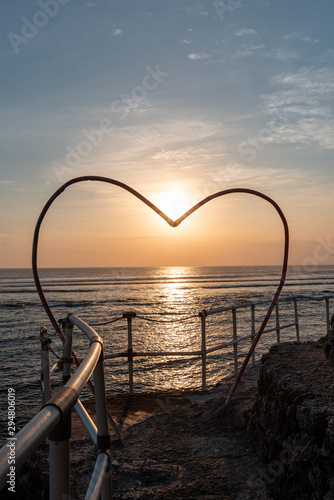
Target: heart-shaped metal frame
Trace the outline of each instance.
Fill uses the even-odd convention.
[[[40,228],[44,218],[48,210],[52,204],[67,187],[85,181],[96,181],[103,182],[118,186],[127,191],[139,199],[148,206],[167,222],[172,227],[177,227],[184,220],[201,207],[212,200],[228,194],[237,193],[244,193],[257,196],[267,201],[275,208],[279,215],[283,224],[285,237],[284,250],[281,278],[273,299],[267,312],[262,324],[242,365],[237,376],[226,401],[227,403],[233,394],[242,376],[250,358],[267,324],[271,314],[276,304],[284,284],[287,270],[289,245],[289,231],[287,221],[282,211],[276,202],[269,197],[260,192],[245,188],[234,188],[221,191],[207,197],[187,211],[175,221],[171,219],[162,211],[146,198],[129,186],[116,180],[105,177],[95,176],[84,176],[71,179],[60,187],[52,196],[45,205],[38,219],[35,229],[33,241],[32,260],[32,266],[35,283],[42,304],[52,324],[63,342],[65,340],[62,332],[49,306],[44,294],[40,281],[38,273],[37,261],[38,243]],[[74,360],[78,366],[79,363],[73,352]]]

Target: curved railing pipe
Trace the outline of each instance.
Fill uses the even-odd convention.
[[[23,429],[18,432],[9,442],[15,443],[15,463],[16,471],[24,464],[29,457],[66,415],[76,403],[79,395],[95,368],[99,360],[102,350],[102,340],[94,330],[86,325],[84,333],[90,338],[91,342],[89,349],[79,368],[75,372],[71,378],[47,403],[33,419],[28,422]],[[7,479],[10,469],[10,464],[8,463],[9,449],[8,443],[0,449],[0,490],[6,485]],[[87,333],[87,326],[90,330],[89,335]],[[72,315],[71,318],[77,320]]]
[[[57,425],[62,420],[62,412],[55,406],[47,405],[15,435],[12,439],[8,439],[6,444],[0,450],[0,490],[5,487],[8,478],[7,475],[10,471],[9,457],[10,443],[13,443],[15,451],[15,471],[19,470],[29,457]]]

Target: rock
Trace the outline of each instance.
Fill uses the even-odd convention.
[[[330,364],[334,366],[334,315],[332,315],[330,323],[330,327],[327,335],[325,349],[325,353],[326,359],[328,359],[330,363]]]
[[[259,390],[248,424],[248,433],[255,448],[264,462],[264,476],[270,493],[274,499],[334,499],[334,404],[333,400],[334,388],[334,371],[324,359],[322,350],[309,343],[304,344],[290,343],[272,347],[267,355],[263,356],[259,380]]]

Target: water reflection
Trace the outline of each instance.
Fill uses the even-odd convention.
[[[165,279],[159,286],[159,307],[163,313],[155,318],[161,322],[151,322],[146,331],[145,342],[147,350],[163,352],[188,352],[200,349],[200,322],[197,313],[197,306],[194,300],[194,288],[189,286],[189,278],[193,271],[191,267],[166,267],[159,270],[159,275]],[[165,386],[175,389],[190,387],[199,374],[199,365],[195,368],[192,357],[174,356],[151,357],[145,360],[146,369],[142,376],[148,384],[154,387]],[[192,315],[195,317],[183,322],[181,320]]]
[[[160,277],[169,279],[178,278],[188,278],[193,276],[194,272],[194,268],[190,266],[185,267],[185,266],[181,267],[177,266],[173,267],[174,266],[165,266],[167,267],[162,267],[157,269],[158,273],[156,274]]]

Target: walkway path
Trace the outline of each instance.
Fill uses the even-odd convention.
[[[226,408],[222,403],[231,385],[231,380],[226,380],[223,386],[205,394],[197,393],[168,393],[152,395],[136,395],[131,398],[125,395],[109,399],[110,409],[122,426],[123,442],[113,440],[112,449],[112,472],[113,493],[115,499],[188,499],[199,498],[203,500],[220,499],[242,500],[251,499],[268,499],[261,475],[261,465],[259,459],[251,450],[244,431],[245,421],[244,415],[252,406],[256,394],[257,368],[250,368],[232,402]],[[87,443],[84,455],[81,448],[83,443],[81,439],[73,443],[75,480],[73,487],[73,498],[83,498],[88,482],[88,471],[92,469],[94,457],[93,448]],[[74,419],[74,438],[78,438],[83,432],[80,422]]]

